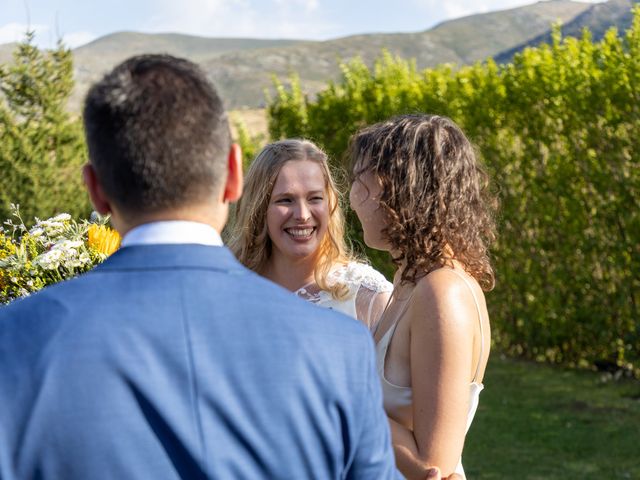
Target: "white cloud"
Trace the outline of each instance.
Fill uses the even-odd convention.
[[[483,3],[478,4],[474,2],[444,2],[444,6],[445,18],[449,19],[458,18],[465,16],[471,15],[475,13],[484,13],[489,11],[488,7]]]
[[[411,0],[418,6],[431,13],[435,13],[440,17],[444,19],[452,19],[474,14],[485,13],[493,11],[509,9],[532,4],[534,0],[486,0],[482,1],[472,0]],[[587,3],[601,3],[607,0],[578,0]]]
[[[533,3],[533,0],[487,0],[483,1],[471,0],[448,0],[443,2],[439,0],[412,0],[415,4],[433,13],[438,12],[440,17],[446,19],[452,19],[474,14],[478,14],[493,11],[513,8]]]
[[[49,26],[41,24],[32,24],[30,25],[18,23],[10,23],[0,26],[0,44],[19,42],[25,40],[27,30],[35,32],[34,43],[41,48],[51,48],[56,46],[60,34],[53,31]],[[89,42],[96,38],[97,35],[84,31],[62,34],[63,41],[66,46],[73,48]]]
[[[244,14],[238,16],[238,11],[242,12],[250,8],[247,2],[240,0],[186,0],[179,2],[168,0],[162,0],[156,3],[155,12],[144,28],[154,31],[171,32],[180,32],[196,34],[203,34],[223,28],[232,28],[236,21],[234,17],[244,18]]]
[[[88,43],[92,41],[98,37],[94,34],[86,31],[75,32],[67,33],[63,35],[63,41],[65,45],[71,48],[75,48]]]
[[[184,0],[179,3],[172,0],[160,0],[155,7],[156,14],[148,21],[142,30],[156,32],[176,32],[213,37],[289,38],[327,38],[334,34],[336,26],[334,22],[323,20],[318,0],[275,0],[266,5],[247,0]]]
[[[289,5],[295,8],[301,7],[307,11],[314,11],[318,9],[319,5],[318,0],[275,0],[275,3],[282,6],[288,7]]]
[[[36,24],[29,25],[18,23],[8,23],[0,27],[0,44],[16,42],[24,40],[27,31],[30,30],[35,32],[35,43],[40,45],[44,38],[48,38],[50,36],[51,32],[50,28],[46,25]]]

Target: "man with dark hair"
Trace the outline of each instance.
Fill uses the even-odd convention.
[[[125,217],[135,217],[169,209],[189,207],[212,200],[226,178],[227,157],[231,147],[231,138],[224,108],[215,90],[198,67],[189,61],[168,56],[142,56],[125,61],[92,88],[87,95],[84,112],[85,129],[91,164],[89,173],[95,172],[105,193]]]
[[[343,478],[386,479],[396,475],[374,362],[374,350],[369,333],[359,322],[311,305],[243,268],[222,245],[219,234],[225,223],[229,204],[241,196],[241,149],[231,143],[227,120],[217,92],[193,63],[167,56],[134,57],[117,67],[89,90],[84,115],[90,162],[82,171],[94,206],[101,214],[108,214],[123,237],[122,248],[94,270],[0,309],[0,479],[272,479]]]

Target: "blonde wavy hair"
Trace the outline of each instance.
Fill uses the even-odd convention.
[[[335,264],[346,264],[353,258],[344,238],[344,217],[340,204],[340,194],[330,170],[326,153],[313,143],[303,139],[288,139],[269,144],[262,149],[252,163],[245,177],[243,195],[237,205],[235,222],[232,228],[229,246],[240,262],[253,271],[263,274],[272,254],[272,242],[268,234],[267,221],[267,210],[270,203],[272,191],[281,168],[286,162],[307,160],[318,164],[321,168],[324,178],[329,210],[329,216],[327,232],[319,248],[318,261],[314,268],[314,279],[319,288],[330,292],[335,299],[342,299],[349,291],[345,285],[338,283],[329,284],[328,275]]]
[[[489,258],[489,247],[495,239],[494,213],[498,203],[488,188],[488,177],[479,161],[471,144],[460,128],[449,118],[433,115],[416,114],[399,116],[360,130],[351,138],[350,147],[353,181],[366,172],[372,172],[381,187],[380,207],[386,216],[387,225],[382,232],[398,255],[392,259],[396,265],[406,265],[402,273],[402,281],[413,283],[434,269],[451,264],[454,259],[460,262],[468,273],[473,276],[484,290],[491,290],[496,282]]]

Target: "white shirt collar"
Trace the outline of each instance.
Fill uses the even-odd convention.
[[[121,247],[136,245],[169,244],[199,244],[211,246],[222,246],[223,243],[219,233],[212,226],[202,223],[187,221],[159,221],[140,225],[134,228],[127,233],[122,240]]]

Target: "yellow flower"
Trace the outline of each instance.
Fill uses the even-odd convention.
[[[117,231],[103,225],[91,224],[88,229],[88,245],[99,253],[106,255],[110,255],[119,248],[121,239]]]
[[[0,234],[0,259],[8,257],[15,254],[16,250],[15,245],[13,245],[10,238],[1,233]]]

